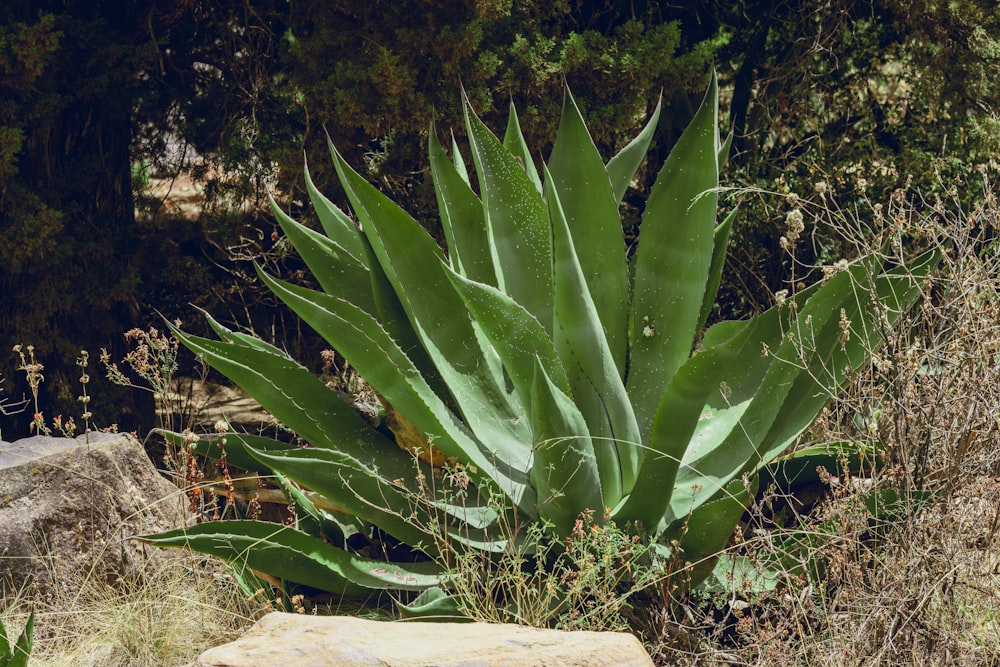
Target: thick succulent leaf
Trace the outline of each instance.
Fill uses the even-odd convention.
[[[10,645],[8,635],[4,625],[0,621],[0,664],[4,667],[27,667],[33,643],[34,614],[32,611],[23,630],[13,646]]]
[[[452,158],[452,162],[457,173],[466,184],[472,186],[467,168],[459,147],[453,133],[451,136]]]
[[[853,282],[854,292],[843,306],[846,319],[851,322],[848,339],[841,344],[839,340],[842,334],[838,321],[828,324],[827,337],[835,340],[825,350],[821,349],[811,358],[809,372],[800,375],[775,420],[773,427],[760,444],[761,465],[785,450],[812,421],[843,381],[848,370],[857,369],[883,342],[879,333],[881,326],[892,326],[911,308],[920,296],[923,277],[936,266],[940,255],[932,250],[913,260],[909,265],[891,270],[876,278],[872,290],[863,289],[860,281]],[[872,302],[874,298],[885,308],[885,325],[880,325]]]
[[[531,406],[532,429],[535,437],[533,462],[531,477],[538,496],[539,517],[552,523],[558,536],[568,537],[580,512],[593,509],[600,516],[605,505],[601,490],[601,482],[594,451],[585,420],[572,401],[551,380],[540,363],[536,363]]]
[[[222,325],[210,315],[205,312],[205,317],[207,322],[219,338],[224,342],[244,345],[268,353],[276,353],[280,355],[284,354],[276,348],[254,335],[230,330]],[[171,323],[167,322],[168,327],[172,326]]]
[[[33,634],[35,617],[33,612],[31,612],[21,633],[16,641],[12,651],[12,658],[8,664],[8,667],[28,667],[29,658],[32,650],[34,636]]]
[[[733,209],[715,229],[713,236],[713,250],[709,272],[709,276],[702,302],[698,323],[696,330],[700,333],[704,328],[714,306],[720,284],[733,223],[738,209]]]
[[[730,596],[733,591],[739,591],[742,597],[773,592],[781,585],[804,572],[802,563],[791,558],[775,558],[773,563],[769,562],[762,566],[760,554],[756,553],[752,556],[724,553],[719,556],[711,573],[697,585],[698,590],[714,595]]]
[[[0,660],[7,661],[11,658],[11,649],[7,635],[7,631],[1,620],[0,623]],[[5,662],[0,664],[7,664]]]
[[[606,164],[606,168],[613,190],[616,202],[620,204],[637,171],[645,157],[657,126],[661,110],[662,98],[657,104],[649,120],[640,133]]]
[[[508,122],[504,137],[503,145],[520,163],[538,193],[542,194],[542,184],[532,156],[527,146],[522,133],[514,104],[510,102]]]
[[[714,498],[694,509],[685,520],[685,526],[676,534],[667,534],[668,539],[679,539],[685,562],[692,564],[688,574],[690,586],[695,588],[711,574],[721,553],[729,541],[756,490],[756,484],[746,484],[740,478],[731,482]]]
[[[309,450],[288,450],[288,445],[264,438],[231,434],[230,439],[242,442],[244,449],[261,463],[288,476],[303,485],[326,495],[333,505],[383,528],[401,539],[418,538],[420,534],[394,512],[383,510],[377,504],[384,501],[392,480],[409,479],[417,473],[413,458],[373,428],[317,378],[274,348],[261,349],[236,342],[219,342],[190,336],[173,329],[180,341],[244,389],[280,421],[316,447]],[[311,457],[326,457],[334,463],[336,483],[327,494],[283,467],[273,468],[275,457],[309,451]],[[371,494],[360,497],[344,485],[344,480],[352,478],[355,486]],[[401,496],[397,502],[408,501],[408,496]]]
[[[414,480],[420,475],[429,480],[434,473],[425,465],[410,459],[408,471],[401,471],[392,464],[393,453],[380,452],[373,462],[365,465],[334,450],[315,448],[303,449],[268,451],[250,449],[256,457],[301,485],[333,501],[358,518],[375,525],[400,540],[431,555],[436,553],[437,545],[430,532],[440,521],[452,540],[484,550],[503,550],[503,543],[492,538],[491,521],[497,518],[496,513],[475,504],[475,497],[467,507],[440,504],[422,497],[427,489],[421,489]],[[393,447],[395,451],[405,455],[400,449]]]
[[[612,513],[618,521],[638,521],[654,534],[658,530],[670,501],[678,470],[700,420],[704,417],[703,411],[711,393],[718,391],[719,385],[726,372],[752,346],[751,352],[759,352],[759,340],[755,335],[758,322],[752,321],[743,326],[730,328],[734,334],[728,341],[718,342],[697,354],[677,371],[664,394],[659,405],[645,456],[640,467],[637,482],[625,502]]]
[[[10,645],[2,624],[0,624],[0,665],[7,667],[28,667],[34,636],[33,634],[35,615],[31,612],[22,631],[12,647]]]
[[[365,257],[364,242],[358,227],[347,215],[317,189],[311,178],[307,164],[304,170],[305,182],[310,200],[327,237],[348,253],[359,263],[363,263]]]
[[[568,394],[585,418],[594,448],[601,480],[602,491],[606,505],[613,507],[620,499],[623,493],[622,485],[621,466],[619,462],[619,449],[604,402],[598,391],[577,368],[573,373],[572,391]]]
[[[720,172],[727,162],[730,153],[734,135],[734,134],[731,130],[730,132],[725,140],[720,143],[718,154],[718,163]]]
[[[642,219],[636,261],[631,323],[632,338],[627,385],[644,440],[648,437],[660,398],[676,370],[689,357],[696,334],[713,255],[718,180],[717,147],[717,83],[713,73],[711,84],[699,110],[672,150],[651,191]]]
[[[837,441],[810,445],[781,456],[761,467],[757,475],[763,490],[774,484],[779,493],[791,493],[796,489],[821,482],[820,468],[837,477],[847,474],[867,476],[875,469],[885,448],[883,444],[864,441]]]
[[[452,457],[465,465],[472,465],[489,475],[497,486],[525,511],[532,506],[534,501],[527,486],[527,466],[520,470],[499,469],[494,459],[479,442],[475,440],[456,416],[426,382],[418,370],[375,319],[353,304],[344,300],[275,279],[258,269],[258,274],[268,287],[348,361],[374,389],[423,434],[447,457]]]
[[[279,350],[258,340],[254,347],[238,340],[229,342],[212,340],[189,335],[171,326],[172,333],[189,349],[246,391],[277,419],[313,445],[323,447],[337,447],[361,458],[378,448],[397,449],[376,431],[314,375]]]
[[[496,285],[496,271],[493,265],[482,204],[468,184],[466,175],[464,179],[445,154],[432,127],[429,134],[429,149],[430,163],[441,220],[446,236],[450,266],[469,280]]]
[[[351,253],[330,239],[305,227],[281,211],[272,198],[270,200],[271,209],[280,226],[318,282],[326,292],[346,298],[371,313],[377,313],[372,292],[371,277],[369,267]],[[364,252],[363,248],[359,247],[360,252]]]
[[[456,597],[448,594],[438,586],[424,591],[410,604],[404,604],[396,600],[394,602],[396,608],[404,619],[419,619],[423,621],[458,622],[471,622],[475,620],[462,614],[460,603]]]
[[[457,274],[451,274],[452,282],[488,340],[498,353],[515,391],[520,393],[523,405],[529,405],[536,357],[556,385],[566,393],[570,392],[568,377],[551,340],[535,318],[507,295],[493,287],[469,280]]]
[[[553,315],[551,229],[545,204],[535,186],[513,154],[508,151],[474,113],[466,98],[464,115],[477,172],[497,277],[497,286],[536,317],[547,332],[551,332]]]
[[[840,342],[827,325],[836,325],[841,308],[853,295],[854,283],[871,268],[859,264],[832,278],[813,293],[803,306],[794,311],[786,305],[783,309],[774,308],[761,316],[756,328],[757,345],[750,344],[725,373],[719,387],[709,401],[711,418],[700,421],[677,475],[677,482],[666,517],[668,522],[680,519],[712,496],[744,470],[748,462],[759,461],[761,443],[769,431],[799,376],[810,371],[797,339],[808,340],[815,334],[815,348],[823,353]],[[797,335],[787,335],[780,316],[786,313],[790,319],[790,330]],[[760,344],[770,345],[770,352],[761,350]]]
[[[362,232],[357,231],[360,240],[362,263],[370,270],[371,292],[375,307],[375,314],[380,322],[397,342],[439,394],[443,395],[447,393],[441,382],[436,369],[422,346],[403,306],[398,298],[393,286],[383,270],[369,241]],[[336,166],[339,157],[328,135],[327,142]],[[357,230],[355,224],[348,219],[351,229]],[[348,296],[335,293],[335,296]]]
[[[569,374],[571,387],[576,393],[576,385],[587,383],[595,390],[603,408],[603,414],[590,414],[588,423],[600,424],[605,418],[610,425],[613,441],[601,443],[597,450],[602,482],[605,486],[605,499],[611,505],[616,504],[623,493],[627,493],[635,483],[642,452],[637,421],[607,340],[580,265],[574,243],[561,204],[563,197],[546,169],[547,194],[553,229],[556,328],[555,333],[556,350],[561,356]],[[599,424],[594,432],[602,432]]]
[[[573,97],[567,88],[558,133],[548,165],[548,175],[559,194],[560,202],[571,233],[578,260],[620,376],[624,377],[628,340],[628,316],[629,282],[621,220],[616,199],[606,169]]]
[[[415,546],[428,540],[426,529],[417,526],[415,521],[400,516],[399,508],[413,507],[413,517],[423,521],[422,526],[433,526],[425,507],[416,507],[414,491],[407,488],[420,473],[430,474],[429,469],[395,446],[371,456],[369,461],[364,462],[333,449],[314,448],[288,448],[256,449],[247,445],[248,451],[260,461],[305,488],[319,495],[345,513],[377,526],[397,538]],[[402,468],[398,458],[407,458],[407,468]]]
[[[271,475],[272,471],[252,457],[246,450],[241,439],[229,439],[226,434],[201,435],[193,444],[195,454],[213,460],[219,460],[224,450],[227,463],[237,468],[263,475]],[[185,434],[155,429],[153,431],[175,446],[187,446],[188,442]],[[240,438],[256,438],[261,437],[244,435]],[[295,446],[291,444],[286,444],[288,448]],[[223,443],[220,452],[220,439]]]
[[[405,564],[376,561],[358,557],[290,527],[261,521],[221,521],[205,523],[159,534],[142,536],[138,539],[158,546],[188,548],[238,563],[280,579],[347,596],[369,596],[371,589],[423,590],[440,584],[441,580],[434,563]]]
[[[374,251],[366,240],[366,250],[372,278],[372,291],[379,321],[404,352],[420,370],[422,375],[440,396],[447,396],[448,392],[434,363],[423,346],[422,342],[394,288],[393,284],[380,265]]]
[[[480,346],[481,334],[477,331],[461,298],[452,285],[436,244],[418,223],[354,171],[334,150],[338,173],[377,257],[430,357],[472,431],[496,456],[500,465],[524,466],[530,455],[530,433],[525,418],[526,410],[503,387],[496,353]]]
[[[347,549],[347,539],[360,532],[363,522],[342,514],[336,515],[320,508],[313,500],[318,494],[303,490],[282,475],[275,473],[274,478],[285,494],[290,506],[295,507],[295,528],[341,549]]]

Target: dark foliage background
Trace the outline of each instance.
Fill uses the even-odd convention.
[[[51,412],[77,412],[73,362],[82,347],[122,355],[122,332],[158,321],[157,313],[200,327],[193,304],[298,347],[297,358],[319,358],[310,337],[250,281],[250,260],[290,272],[301,268],[287,252],[263,208],[267,192],[308,221],[302,178],[303,153],[320,187],[339,200],[326,153],[324,128],[348,158],[437,234],[424,150],[431,121],[442,138],[461,131],[459,83],[490,126],[501,130],[512,102],[530,144],[547,156],[566,82],[578,98],[601,150],[608,156],[637,130],[662,93],[665,109],[651,160],[660,163],[690,115],[714,63],[727,95],[723,105],[736,136],[726,181],[781,195],[810,196],[822,182],[833,205],[853,208],[863,223],[891,190],[905,186],[933,203],[969,209],[998,168],[997,78],[1000,73],[1000,10],[989,0],[931,0],[679,2],[472,0],[182,0],[175,2],[88,0],[9,0],[0,7],[0,351],[31,342],[46,367],[45,404]],[[788,201],[745,193],[721,306],[731,317],[765,305],[790,276],[791,261],[777,246]],[[189,174],[205,193],[196,220],[169,215],[149,187],[151,179]],[[149,407],[130,394],[94,387],[124,428],[150,427]],[[801,261],[835,261],[841,251],[827,230],[813,228]],[[2,370],[8,398],[20,392],[13,354]],[[4,438],[24,431],[30,416],[5,420]],[[639,214],[626,197],[627,223],[634,226]],[[635,189],[651,185],[643,173]]]

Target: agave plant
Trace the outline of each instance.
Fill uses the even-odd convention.
[[[908,267],[886,271],[868,258],[748,320],[726,321],[704,329],[717,295],[734,214],[717,223],[720,166],[729,148],[719,135],[715,76],[702,104],[661,169],[644,208],[638,250],[628,258],[619,207],[652,139],[660,107],[635,139],[605,164],[568,90],[552,155],[539,174],[513,111],[501,142],[465,103],[466,130],[474,166],[474,180],[453,139],[450,160],[431,127],[428,152],[448,250],[446,254],[415,220],[353,170],[330,144],[335,168],[355,214],[353,219],[306,182],[323,234],[298,223],[273,206],[277,221],[315,277],[319,290],[288,283],[258,270],[261,280],[365,377],[383,405],[389,430],[375,428],[310,372],[277,347],[208,319],[219,341],[175,332],[184,344],[247,391],[307,444],[295,446],[258,436],[225,434],[229,462],[276,477],[300,513],[296,527],[249,520],[219,521],[143,538],[163,546],[185,546],[222,557],[283,580],[348,595],[374,588],[448,591],[437,559],[443,548],[501,551],[507,526],[537,523],[558,544],[584,512],[635,527],[666,550],[693,563],[692,584],[703,580],[740,520],[757,471],[788,448],[876,344],[878,327],[892,322],[920,296],[920,276],[934,261],[929,255]],[[348,546],[350,534],[374,528],[430,557],[421,563],[387,562]],[[469,480],[461,500],[422,497],[413,479],[432,479],[442,465]],[[218,444],[206,437],[193,448],[212,456]]]
[[[4,625],[0,621],[0,667],[27,667],[33,643],[34,613],[32,611],[21,633],[12,644]]]

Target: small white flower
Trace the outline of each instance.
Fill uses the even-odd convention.
[[[653,327],[647,324],[643,327],[642,331],[642,335],[647,338],[651,338],[655,336],[655,331]]]
[[[786,225],[790,235],[796,236],[804,230],[803,215],[800,208],[795,208],[786,215]]]

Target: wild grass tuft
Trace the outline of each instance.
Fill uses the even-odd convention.
[[[218,564],[178,554],[170,558],[152,575],[134,574],[113,582],[91,577],[79,591],[60,590],[50,597],[31,596],[30,591],[23,591],[6,605],[0,617],[8,627],[22,627],[29,609],[35,610],[35,639],[31,657],[31,667],[169,667],[189,664],[202,651],[237,637],[261,615],[263,607],[246,598],[237,582]]]
[[[895,326],[880,329],[881,346],[801,439],[800,445],[828,445],[833,452],[841,442],[871,453],[868,463],[852,471],[847,462],[819,471],[819,482],[790,492],[763,488],[728,552],[749,554],[759,569],[772,571],[772,590],[666,598],[657,620],[644,630],[652,653],[663,664],[811,665],[1000,665],[1000,558],[997,554],[1000,523],[1000,209],[991,191],[971,213],[948,210],[939,202],[928,204],[897,190],[884,206],[864,201],[852,212],[833,209],[829,199],[793,203],[808,213],[804,232],[819,225],[835,225],[846,244],[837,253],[881,253],[890,260],[915,246],[937,245],[944,256],[936,273],[924,282],[925,301]],[[797,273],[808,269],[795,263],[793,242],[783,244]],[[829,254],[828,270],[835,270],[838,257]]]

